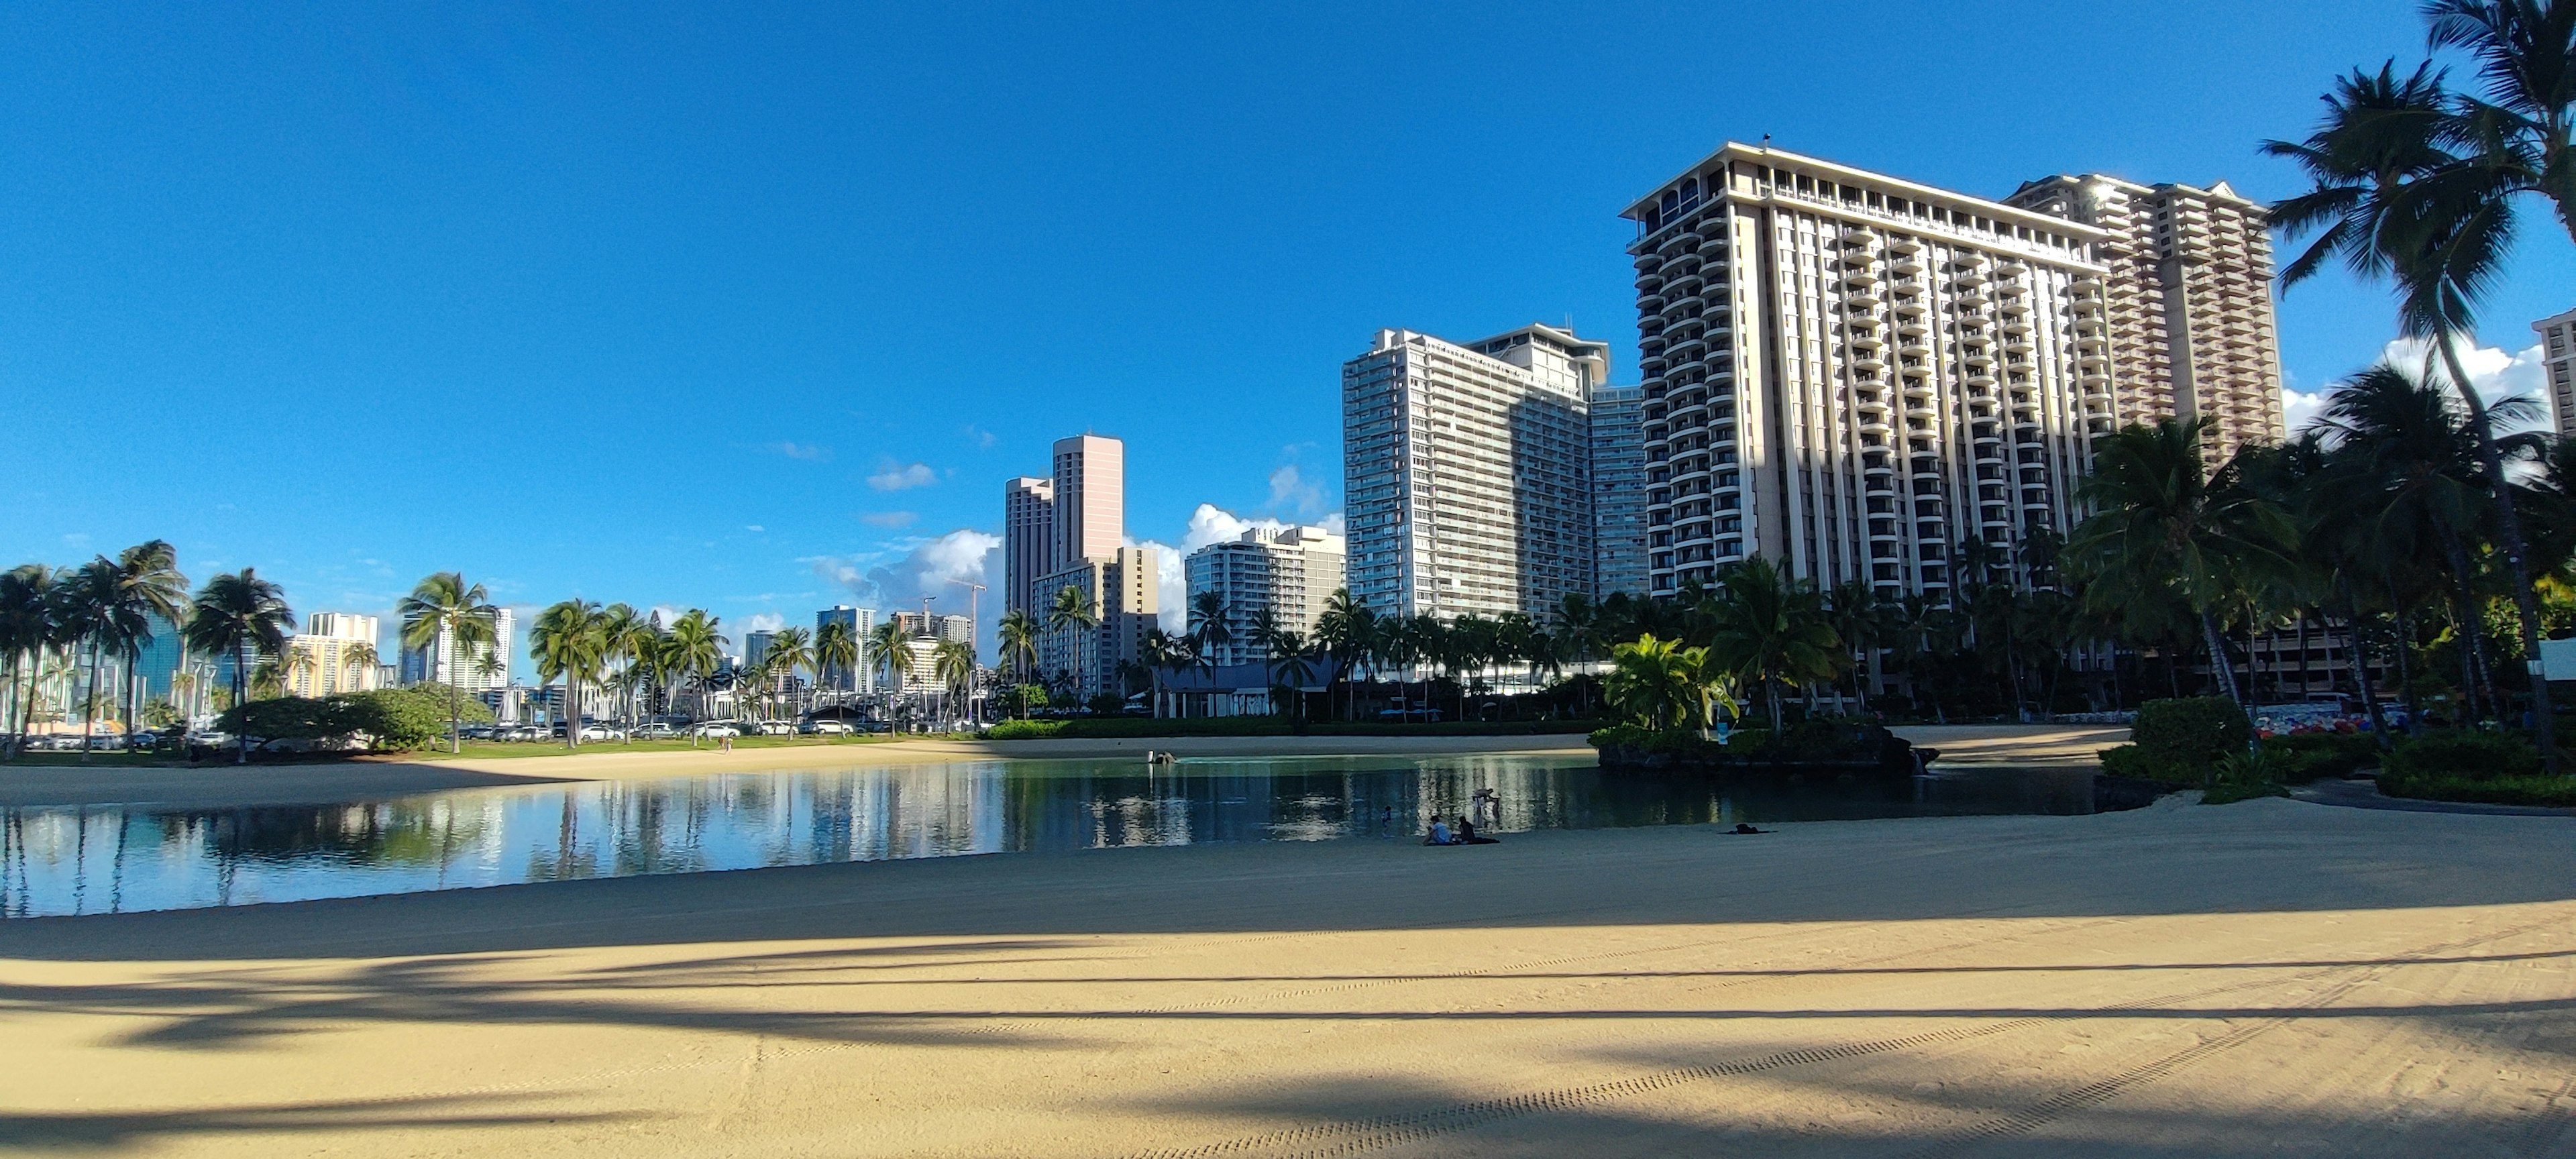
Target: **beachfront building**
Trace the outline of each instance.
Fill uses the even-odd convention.
[[[822,629],[831,624],[839,623],[857,645],[860,654],[857,663],[845,666],[836,663],[820,665],[817,684],[818,690],[849,693],[867,693],[875,690],[875,667],[866,658],[867,640],[877,624],[877,612],[873,609],[837,605],[817,612],[815,624],[818,639]]]
[[[1034,591],[1042,631],[1039,638],[1038,669],[1050,681],[1067,681],[1079,699],[1121,690],[1119,666],[1142,657],[1144,635],[1159,623],[1158,552],[1150,547],[1118,547],[1109,556],[1078,559],[1039,579]],[[1088,629],[1053,624],[1047,614],[1060,590],[1077,589],[1096,612],[1099,623]]]
[[[1979,538],[2008,557],[2031,531],[2071,529],[2074,485],[2090,454],[2090,438],[2115,424],[2098,227],[1767,147],[1730,143],[1628,206],[1640,317],[1649,581],[1655,595],[1712,578],[1721,565],[1758,554],[1821,586],[1865,578],[1887,594],[1949,591],[1955,545]]]
[[[515,613],[507,607],[497,610],[494,622],[493,643],[456,648],[450,631],[442,629],[437,639],[428,648],[404,648],[400,657],[400,682],[405,685],[430,682],[452,685],[473,694],[510,685],[510,664],[515,652]]]
[[[1608,347],[1557,328],[1535,324],[1472,343],[1455,343],[1410,330],[1381,329],[1366,352],[1342,368],[1348,587],[1357,601],[1386,616],[1524,613],[1544,619],[1568,594],[1592,592],[1594,559],[1589,397],[1607,378]]]
[[[1025,611],[1036,615],[1032,593],[1038,577],[1054,569],[1054,482],[1049,478],[1023,476],[1006,481],[1004,497],[1004,611]]]
[[[376,617],[351,613],[318,612],[308,615],[303,632],[289,638],[281,669],[286,694],[301,697],[316,697],[379,688],[376,652],[380,622]]]
[[[1266,611],[1283,628],[1310,639],[1332,593],[1345,584],[1345,539],[1318,526],[1293,526],[1247,529],[1237,539],[1211,544],[1187,555],[1184,563],[1192,632],[1200,631],[1198,604],[1202,593],[1214,592],[1222,603],[1227,639],[1202,653],[1210,662],[1221,666],[1266,662],[1268,651],[1253,638],[1255,625]]]
[[[2088,355],[2106,357],[2113,373],[2115,415],[2120,424],[2151,424],[2169,418],[2210,420],[2205,447],[2213,469],[2245,445],[2281,442],[2287,435],[2272,290],[2273,265],[2266,209],[2221,181],[2206,189],[2178,184],[2144,185],[2099,174],[2053,176],[2024,184],[2005,203],[2100,228],[2095,255],[2106,265],[2107,348]]]
[[[1595,553],[1593,595],[1602,598],[1619,591],[1642,596],[1648,589],[1643,418],[1644,391],[1638,386],[1603,387],[1592,392],[1588,412],[1591,488]]]
[[[2535,322],[2533,328],[2539,337],[2546,393],[2554,416],[2556,432],[2563,437],[2576,437],[2576,308]]]

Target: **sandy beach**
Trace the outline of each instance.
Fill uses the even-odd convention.
[[[925,740],[765,749],[631,752],[607,744],[580,753],[495,759],[451,758],[430,751],[398,760],[368,760],[315,764],[233,766],[214,761],[192,768],[50,765],[0,766],[0,807],[101,804],[153,804],[180,808],[335,803],[446,791],[572,781],[619,780],[838,767],[865,767],[997,759],[1137,759],[1155,750],[1187,757],[1261,757],[1542,753],[1583,754],[1592,751],[1580,733],[1518,736],[1306,736],[987,741]],[[2126,729],[2056,726],[1978,725],[1906,727],[1895,731],[1918,744],[1935,747],[1949,764],[2085,762],[2099,749],[2126,740]]]
[[[1502,1156],[1615,1155],[2566,1155],[2576,1151],[2576,823],[2564,818],[2422,815],[2270,800],[2066,818],[2000,817],[1788,825],[1754,838],[1689,827],[1537,834],[1467,851],[1363,840],[996,856],[589,881],[224,910],[0,921],[0,1145],[35,1153],[167,1155]]]

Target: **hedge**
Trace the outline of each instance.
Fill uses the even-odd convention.
[[[311,698],[288,697],[251,701],[227,710],[216,720],[219,730],[269,740],[314,740],[360,738],[373,750],[394,751],[421,749],[446,737],[450,723],[450,702],[444,687],[418,686]],[[467,696],[460,703],[464,723],[490,722],[492,713],[478,700]]]

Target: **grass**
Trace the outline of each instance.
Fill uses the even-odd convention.
[[[1180,719],[1104,718],[1061,721],[1038,720],[1001,722],[993,727],[994,739],[1139,739],[1177,737],[1262,737],[1300,735],[1327,736],[1493,736],[1548,735],[1590,732],[1604,722],[1571,720],[1480,722],[1353,722],[1326,720],[1309,721],[1302,730],[1281,717],[1217,717]]]
[[[691,741],[685,739],[589,742],[569,751],[561,741],[509,742],[466,740],[454,759],[524,758],[610,752],[691,752]],[[118,768],[165,767],[208,767],[232,764],[230,749],[191,766],[182,756],[161,752],[93,753],[86,763],[78,752],[31,751],[13,763],[20,766]],[[972,739],[961,734],[929,734],[893,735],[878,734],[846,737],[748,736],[735,739],[736,751],[836,746],[853,747],[910,739]],[[393,761],[451,756],[444,741],[428,749],[402,753],[290,755],[282,759],[276,754],[253,754],[253,765],[332,763],[347,760]],[[705,752],[719,749],[721,741],[699,741],[695,751]]]
[[[2444,774],[2397,776],[2383,773],[2377,784],[2385,796],[2428,800],[2528,806],[2576,807],[2576,776],[2537,774],[2514,774],[2491,776]]]

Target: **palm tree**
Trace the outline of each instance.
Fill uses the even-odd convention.
[[[1697,728],[1705,738],[1721,708],[1732,718],[1740,710],[1733,694],[1733,675],[1710,663],[1710,649],[1684,646],[1680,640],[1661,639],[1648,632],[1635,641],[1616,645],[1612,651],[1612,669],[1604,689],[1611,706],[1651,731]]]
[[[2576,4],[2564,0],[2432,0],[2424,6],[2430,48],[2458,48],[2476,58],[2486,97],[2454,96],[2451,138],[2476,147],[2471,164],[2478,177],[2494,184],[2492,195],[2505,198],[2530,191],[2548,200],[2572,240],[2576,240],[2576,146],[2571,146],[2571,134],[2576,134]]]
[[[464,660],[478,648],[496,649],[498,607],[490,603],[485,585],[468,583],[459,572],[437,572],[423,578],[397,605],[403,646],[420,652],[443,648],[452,675],[448,682],[451,713],[451,754],[461,752],[461,681],[453,677],[461,676]]]
[[[2325,97],[2327,116],[2303,143],[2265,142],[2265,151],[2294,160],[2311,178],[2315,188],[2274,208],[2275,224],[2290,236],[2323,227],[2312,246],[2281,273],[2285,291],[2337,256],[2362,278],[2387,277],[2398,289],[2400,329],[2434,347],[2466,411],[2495,511],[2495,534],[2514,588],[2524,656],[2537,657],[2542,619],[2499,443],[2489,413],[2457,355],[2458,337],[2474,332],[2476,303],[2500,276],[2513,234],[2514,193],[2539,187],[2523,178],[2548,160],[2534,157],[2516,126],[2550,125],[2561,137],[2552,144],[2564,178],[2568,77],[2566,9],[2524,0],[2438,0],[2427,8],[2434,42],[2468,48],[2482,59],[2491,92],[2520,107],[2463,105],[2445,90],[2443,76],[2426,65],[2402,82],[2387,65],[2376,76],[2356,71]],[[2559,767],[2546,677],[2535,665],[2528,674],[2539,746],[2551,773]],[[2547,189],[2563,215],[2576,187]],[[2466,142],[2474,152],[2464,157],[2447,147]]]
[[[600,614],[599,628],[603,646],[602,678],[605,685],[622,691],[617,713],[620,722],[631,723],[644,657],[654,651],[651,626],[645,614],[628,603],[618,602],[607,605]],[[607,671],[612,664],[615,672]]]
[[[1301,719],[1305,698],[1302,686],[1314,677],[1314,660],[1306,640],[1297,632],[1284,628],[1266,608],[1257,616],[1252,639],[1267,652],[1269,674],[1273,688],[1287,694],[1289,713],[1293,719]]]
[[[1233,640],[1233,629],[1230,621],[1231,613],[1220,592],[1211,589],[1198,592],[1191,596],[1187,629],[1211,658]]]
[[[285,638],[296,622],[279,586],[256,576],[254,568],[244,567],[240,572],[219,574],[209,579],[194,597],[184,634],[188,648],[204,656],[228,655],[233,659],[232,702],[237,706],[246,703],[252,655],[275,656],[285,651]],[[247,762],[247,735],[237,735],[237,764]]]
[[[175,626],[184,624],[188,607],[188,578],[176,568],[175,549],[166,541],[156,539],[124,549],[113,562],[113,573],[106,583],[104,618],[111,627],[111,639],[120,646],[125,678],[122,682],[126,747],[131,750],[136,718],[134,670],[139,666],[142,649],[154,642],[150,624],[155,616]]]
[[[890,618],[874,627],[869,636],[870,663],[886,673],[890,707],[894,694],[913,673],[915,662],[911,636],[898,621]]]
[[[365,641],[356,641],[343,648],[340,655],[340,664],[343,670],[343,687],[355,690],[365,682],[363,676],[376,668],[379,663],[379,656],[374,643]]]
[[[608,655],[605,618],[597,604],[576,598],[552,604],[539,615],[530,632],[530,656],[536,663],[541,686],[560,678],[565,683],[564,716],[568,748],[578,748],[582,723],[581,689],[585,682],[595,682]]]
[[[814,662],[819,669],[818,683],[845,680],[854,672],[859,661],[861,643],[850,624],[839,620],[833,620],[819,626],[815,633],[812,646]]]
[[[2177,601],[2196,618],[2221,688],[2233,702],[2245,704],[2218,629],[2217,610],[2229,606],[2246,575],[2285,568],[2295,532],[2283,510],[2242,489],[2214,486],[2202,465],[2201,440],[2209,420],[2165,420],[2151,428],[2133,424],[2097,442],[2093,473],[2078,486],[2078,498],[2096,513],[2077,526],[2064,553],[2095,602],[2112,607]]]
[[[722,649],[729,639],[718,631],[721,620],[695,608],[686,611],[672,624],[664,646],[663,670],[684,682],[694,683],[699,691],[698,716],[706,715],[708,686],[722,661]],[[692,731],[692,745],[696,747],[697,733]]]
[[[1043,629],[1037,618],[1025,609],[1011,609],[1002,616],[996,625],[998,661],[1002,668],[1011,674],[1015,683],[1026,683],[1037,664],[1038,645]]]
[[[62,600],[55,571],[43,565],[30,563],[0,574],[0,652],[8,656],[14,688],[23,684],[24,698],[10,742],[9,757],[20,755],[34,717],[45,653],[63,642]]]
[[[102,556],[69,571],[64,580],[64,626],[76,643],[86,645],[90,656],[82,711],[83,759],[87,759],[95,732],[97,686],[103,668],[102,653],[111,650],[122,651],[122,645],[115,642],[121,628],[114,616],[115,564]]]
[[[764,661],[775,668],[784,676],[782,683],[792,690],[797,673],[802,670],[812,670],[816,665],[811,633],[802,627],[791,626],[779,629],[773,636]]]
[[[1092,649],[1086,648],[1079,634],[1096,630],[1102,621],[1100,612],[1088,592],[1079,587],[1068,585],[1055,592],[1048,606],[1047,623],[1050,630],[1074,633],[1071,643],[1075,664],[1075,685],[1078,693],[1088,688],[1085,656]]]
[[[977,665],[974,647],[962,640],[943,639],[934,649],[932,658],[934,675],[946,695],[952,698],[952,706],[943,715],[954,715],[953,701],[966,701],[971,715],[971,696]]]
[[[1355,714],[1355,693],[1348,678],[1351,671],[1370,646],[1376,633],[1375,613],[1354,599],[1346,586],[1334,590],[1327,597],[1314,629],[1315,641],[1336,663],[1335,680],[1345,687],[1345,719]]]
[[[1775,734],[1784,726],[1779,684],[1800,685],[1829,681],[1838,674],[1844,647],[1828,619],[1821,594],[1807,581],[1782,573],[1766,557],[1756,556],[1725,568],[1704,605],[1711,624],[1709,652],[1725,669],[1762,690]]]
[[[1854,578],[1834,587],[1828,595],[1828,621],[1850,652],[1854,692],[1861,710],[1868,711],[1867,685],[1871,658],[1888,636],[1891,614],[1886,600],[1870,582],[1864,579]]]

